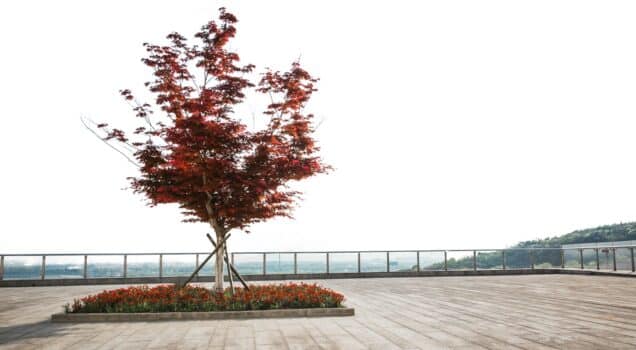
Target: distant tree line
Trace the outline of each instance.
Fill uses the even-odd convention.
[[[516,248],[559,248],[565,244],[589,243],[636,240],[636,222],[629,222],[602,226],[574,231],[564,235],[526,241],[521,242],[509,248],[506,254],[506,267],[511,268],[526,268],[531,266],[533,261],[536,268],[556,267],[561,265],[561,254],[559,250],[541,250],[533,251],[531,256],[527,250],[512,250]],[[477,259],[477,267],[483,269],[501,268],[503,259],[501,252],[478,252]],[[473,256],[468,256],[463,258],[449,258],[447,262],[448,269],[473,269]],[[596,264],[596,255],[591,251],[586,251],[583,257],[584,265],[591,266]],[[569,260],[576,261],[576,264],[580,264],[579,257],[574,250],[571,254],[566,254],[566,265],[573,265]],[[439,270],[444,268],[444,262],[438,262],[421,268],[432,270]],[[601,262],[606,264],[612,253],[608,251],[601,251],[599,258]],[[617,259],[621,262],[626,259],[626,252],[617,252]]]

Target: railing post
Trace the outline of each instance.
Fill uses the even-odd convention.
[[[46,255],[42,255],[41,269],[40,274],[41,272],[41,279],[44,280],[45,278],[46,259]]]
[[[359,251],[357,254],[357,272],[360,273],[361,273],[361,254]]]
[[[561,268],[564,269],[565,267],[565,252],[563,248],[562,247],[560,251],[561,253]]]
[[[294,274],[298,274],[297,261],[297,254],[295,251],[293,256],[294,264]]]
[[[505,270],[507,269],[506,264],[506,251],[504,250],[502,250],[502,269]]]
[[[326,273],[329,274],[330,272],[330,253],[328,252],[326,252]]]
[[[599,270],[600,270],[600,263],[599,252],[599,248],[595,248],[595,253],[596,265],[596,269]]]
[[[584,269],[583,252],[583,248],[580,248],[579,251],[580,265],[580,269]]]
[[[448,271],[448,266],[447,251],[444,251],[444,270],[447,271]]]
[[[196,254],[195,257],[195,268],[198,268],[199,264],[199,254]],[[198,271],[196,275],[197,280],[198,282],[199,276]]]
[[[386,254],[386,272],[390,272],[390,270],[389,251],[387,251]]]
[[[162,278],[163,276],[163,254],[159,254],[159,278]]]
[[[84,255],[83,270],[83,278],[86,279],[87,279],[87,261],[88,263],[87,255]]]
[[[262,256],[262,265],[263,265],[262,267],[263,275],[266,275],[267,271],[266,264],[266,253],[263,253]]]
[[[617,271],[616,254],[616,248],[612,248],[613,256],[613,271]]]
[[[235,254],[233,251],[231,254],[231,264],[234,265],[235,263]]]
[[[417,264],[416,271],[419,272],[420,272],[420,253],[418,250],[416,254],[417,256]]]
[[[529,249],[528,254],[529,252],[529,257],[531,265],[531,269],[534,270],[535,268],[535,264],[533,250],[531,249]]]
[[[124,254],[123,269],[123,277],[126,278],[127,278],[127,254]]]
[[[476,271],[477,269],[477,261],[476,254],[477,254],[476,250],[473,250],[473,270]]]
[[[634,253],[634,247],[632,247],[630,248],[631,264],[632,272],[636,272],[635,256]],[[1,280],[1,276],[0,274],[0,278]]]
[[[4,272],[4,256],[0,256],[0,281],[3,280]]]

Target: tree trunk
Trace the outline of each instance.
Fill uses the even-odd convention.
[[[225,235],[229,232],[229,229],[226,229],[219,224],[214,215],[213,209],[211,203],[212,197],[208,192],[208,201],[205,202],[207,212],[209,217],[208,221],[211,227],[216,234],[217,242],[223,246],[218,247],[218,254],[216,254],[215,273],[215,284],[214,288],[215,292],[223,292],[223,284],[224,276],[223,269],[224,261],[225,243],[224,239]],[[206,184],[206,179],[204,175],[203,179],[203,183]]]
[[[214,290],[217,292],[223,292],[224,288],[224,268],[223,270],[224,262],[224,254],[223,254],[225,247],[221,247],[216,255],[215,270],[215,281]],[[216,238],[217,242],[222,242],[225,235],[225,232],[219,230],[215,230],[216,234]],[[225,242],[222,244],[225,245]]]

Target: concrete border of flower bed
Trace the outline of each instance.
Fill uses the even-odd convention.
[[[137,322],[160,321],[187,320],[219,320],[242,319],[283,318],[314,317],[333,317],[352,316],[356,313],[354,308],[341,307],[339,308],[321,308],[287,309],[257,310],[237,311],[197,312],[167,312],[145,313],[60,313],[51,315],[51,321],[58,323],[76,323],[99,322]]]

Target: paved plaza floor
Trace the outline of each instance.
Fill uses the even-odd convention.
[[[523,275],[515,276],[436,277],[353,279],[312,281],[344,293],[347,298],[346,304],[357,309],[354,317],[205,321],[69,324],[54,324],[49,321],[51,314],[62,311],[62,305],[74,298],[118,286],[89,286],[0,288],[0,349],[532,349],[636,349],[636,278],[566,275]]]

